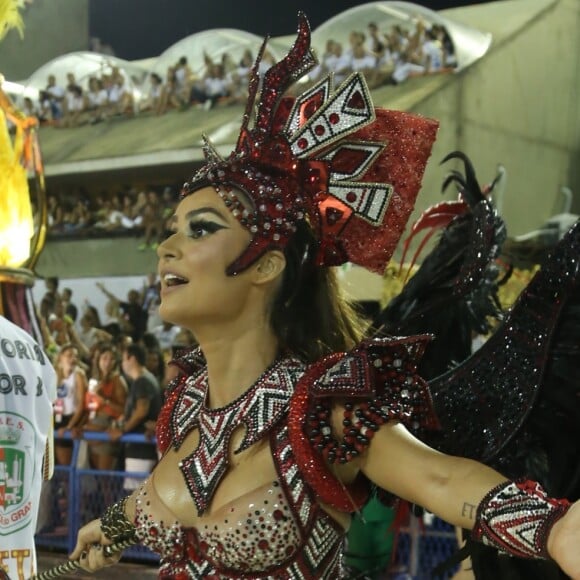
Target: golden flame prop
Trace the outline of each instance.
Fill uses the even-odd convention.
[[[44,176],[37,135],[38,122],[36,118],[27,117],[18,111],[10,99],[1,89],[3,79],[0,74],[0,313],[28,332],[42,344],[42,334],[35,311],[31,291],[34,281],[33,269],[45,242],[47,213]],[[37,196],[37,227],[35,231],[28,179],[28,174],[32,174]],[[7,127],[7,120],[13,124],[15,133],[13,140]]]
[[[44,176],[37,135],[38,123],[36,118],[25,116],[17,110],[7,95],[0,88],[0,268],[33,268],[43,247],[46,235],[46,201],[44,185]],[[37,205],[39,222],[38,231],[35,233],[31,199],[28,182],[28,172],[33,174],[39,200]],[[15,135],[13,141],[8,129],[7,120],[15,126]]]

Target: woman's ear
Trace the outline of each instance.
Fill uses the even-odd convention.
[[[256,264],[254,272],[255,272],[254,279],[257,284],[266,284],[275,280],[281,275],[285,268],[286,264],[286,259],[284,255],[281,251],[273,250],[261,257]]]

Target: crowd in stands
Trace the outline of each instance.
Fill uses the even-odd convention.
[[[133,115],[135,105],[133,92],[130,86],[131,82],[118,67],[112,67],[110,74],[103,74],[99,76],[92,76],[86,79],[86,88],[82,86],[82,82],[78,81],[73,73],[68,72],[66,88],[58,85],[54,75],[48,75],[46,87],[39,91],[39,96],[36,102],[29,97],[25,97],[22,104],[23,112],[29,116],[36,116],[42,124],[48,124],[64,127],[72,127],[89,123],[94,124],[115,116],[124,115]]]
[[[139,190],[131,188],[115,193],[102,192],[96,195],[89,195],[81,191],[66,193],[49,192],[47,198],[47,223],[49,237],[69,237],[111,236],[117,234],[130,234],[142,238],[138,246],[140,250],[155,250],[165,231],[167,219],[172,215],[177,202],[176,188],[166,187],[159,191],[154,188]]]
[[[369,22],[366,33],[354,30],[349,34],[348,48],[344,48],[343,43],[333,39],[327,40],[324,52],[320,57],[318,67],[308,75],[309,81],[314,82],[332,72],[336,83],[342,82],[351,72],[360,72],[364,74],[371,89],[387,84],[400,84],[410,77],[452,71],[457,65],[455,50],[452,40],[444,26],[437,24],[429,26],[421,19],[417,19],[413,29],[407,29],[397,24],[391,26],[388,31],[381,31],[376,22]]]
[[[195,347],[195,340],[190,332],[161,321],[158,315],[159,285],[155,275],[151,274],[142,288],[128,290],[127,298],[117,297],[101,283],[96,283],[95,292],[103,292],[109,298],[104,312],[100,312],[88,302],[81,307],[75,305],[72,291],[66,287],[60,290],[58,278],[46,278],[46,291],[37,309],[46,350],[52,358],[57,374],[57,399],[54,405],[55,433],[55,457],[58,465],[70,465],[72,453],[72,441],[61,437],[67,431],[77,438],[87,431],[108,432],[110,441],[90,441],[88,445],[90,466],[95,469],[146,472],[151,470],[157,459],[154,445],[119,444],[118,439],[125,433],[153,434],[156,420],[163,401],[163,389],[179,371],[167,362],[181,351]]]
[[[148,111],[159,115],[171,110],[183,110],[193,107],[209,109],[215,106],[246,102],[248,78],[255,56],[248,48],[238,61],[226,52],[217,63],[204,52],[203,75],[194,74],[185,54],[166,70],[165,79],[153,71],[135,93],[136,79],[130,79],[118,68],[112,66],[110,74],[89,77],[80,82],[69,72],[66,87],[58,86],[53,75],[48,77],[46,86],[39,94],[38,103],[27,97],[23,105],[26,114],[38,117],[41,123],[67,127],[100,122],[116,116],[131,116]],[[366,32],[354,30],[350,33],[347,47],[340,40],[328,39],[324,52],[318,56],[320,63],[305,80],[312,83],[332,71],[337,83],[353,72],[363,72],[371,89],[387,84],[399,84],[413,76],[452,71],[457,64],[453,42],[445,27],[438,24],[428,25],[418,17],[410,29],[396,23],[387,30],[381,30],[376,22],[369,23]],[[262,76],[275,61],[273,55],[266,49],[258,71]]]

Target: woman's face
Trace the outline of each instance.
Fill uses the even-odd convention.
[[[105,351],[100,354],[99,359],[99,368],[100,372],[104,375],[108,375],[113,369],[115,365],[115,359],[113,353],[110,351]]]
[[[183,199],[179,204],[170,225],[171,235],[158,248],[161,295],[160,315],[163,319],[186,328],[195,329],[201,321],[233,321],[243,310],[250,286],[250,268],[236,276],[226,276],[226,269],[247,247],[251,238],[250,234],[230,212],[213,187],[205,187]]]
[[[62,371],[66,373],[70,372],[77,364],[78,360],[77,350],[74,348],[68,348],[61,352],[59,356],[59,363]]]

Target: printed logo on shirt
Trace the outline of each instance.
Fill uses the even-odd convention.
[[[8,412],[0,412],[0,536],[12,534],[30,524],[32,515],[32,504],[30,496],[32,481],[34,476],[32,454],[35,448],[36,432],[31,422],[20,414]]]

